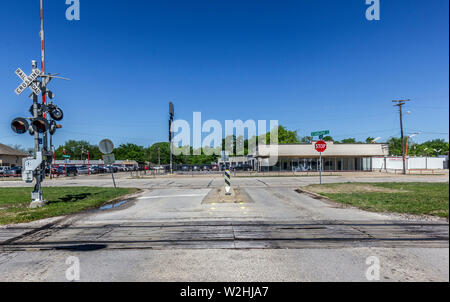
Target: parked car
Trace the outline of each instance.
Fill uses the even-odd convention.
[[[211,165],[209,165],[205,164],[201,166],[202,171],[210,171],[211,169]]]
[[[22,167],[20,166],[15,166],[17,167],[13,167],[5,171],[7,172],[3,173],[8,176],[20,176],[22,173]]]
[[[109,173],[113,172],[115,173],[119,171],[117,170],[119,170],[117,166],[107,165],[109,166],[105,166],[106,171]]]
[[[190,165],[184,164],[186,165],[182,165],[181,167],[181,171],[185,171],[186,172],[191,170],[191,169]]]
[[[22,174],[17,172],[19,171],[13,169],[9,169],[9,170],[4,171],[2,176],[7,177],[18,177]]]
[[[234,167],[234,170],[239,171],[248,171],[253,170],[252,166],[248,164],[244,163],[246,164],[241,163]]]
[[[68,176],[72,175],[73,176],[77,176],[78,174],[78,170],[76,166],[68,166],[64,167],[60,167],[57,169],[60,169],[62,173],[59,174],[67,174]]]
[[[210,166],[210,170],[213,171],[219,171],[220,170],[219,165],[215,164],[213,164]]]
[[[192,171],[201,171],[201,166],[199,165],[193,165],[192,167]]]
[[[86,166],[82,166],[77,169],[78,174],[89,174],[89,168]]]
[[[91,173],[95,174],[99,174],[106,173],[106,169],[104,167],[100,166],[92,166],[91,169]]]
[[[223,170],[230,169],[230,164],[228,163],[225,164],[221,163],[220,166],[220,170],[225,171]]]
[[[0,175],[3,175],[6,171],[10,169],[10,167],[4,166],[0,166]]]
[[[64,167],[56,166],[52,166],[51,169],[52,174],[55,175],[59,175],[64,174]]]

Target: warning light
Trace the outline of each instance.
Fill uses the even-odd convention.
[[[11,124],[11,127],[14,132],[18,134],[22,134],[26,133],[29,129],[29,125],[28,121],[24,118],[17,118],[13,120]]]

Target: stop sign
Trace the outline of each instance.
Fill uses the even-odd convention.
[[[322,140],[320,140],[315,143],[315,147],[316,151],[320,152],[324,152],[326,150],[327,146],[326,142]]]

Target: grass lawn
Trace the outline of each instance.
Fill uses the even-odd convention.
[[[365,210],[377,212],[387,212],[406,213],[420,215],[431,215],[449,218],[449,183],[346,183],[344,184],[311,185],[303,188],[306,190],[311,191],[327,197],[337,202],[358,207]]]
[[[41,219],[80,212],[89,209],[97,208],[111,200],[137,191],[137,189],[123,188],[116,189],[112,188],[86,187],[53,187],[49,188],[43,188],[44,198],[50,203],[42,208],[32,209],[28,208],[31,201],[31,196],[32,188],[0,188],[0,225],[4,224],[28,222]]]

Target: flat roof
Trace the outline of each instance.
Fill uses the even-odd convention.
[[[327,149],[322,154],[322,156],[329,157],[360,157],[383,156],[387,156],[389,152],[388,144],[344,144],[329,142],[327,142]],[[308,144],[294,144],[272,145],[259,145],[254,155],[256,157],[261,157],[263,158],[272,156],[285,157],[317,157],[321,154],[314,149],[315,142]]]

